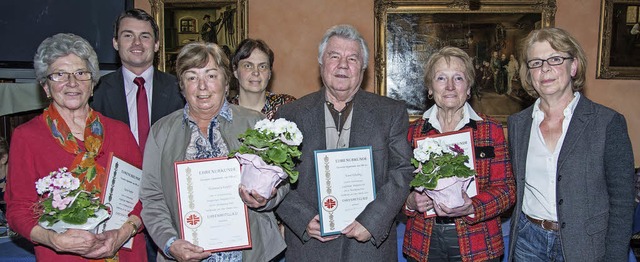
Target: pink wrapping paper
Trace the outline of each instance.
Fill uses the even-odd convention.
[[[421,187],[415,189],[418,191],[423,191],[433,200],[435,204],[442,204],[450,208],[454,208],[462,206],[464,204],[464,200],[462,197],[462,192],[467,188],[473,177],[461,178],[457,177],[439,178],[437,186],[434,190],[428,190]]]
[[[288,176],[281,167],[266,164],[259,156],[252,154],[244,154],[236,153],[235,156],[241,164],[241,184],[245,186],[246,190],[254,190],[263,197],[270,198],[272,190],[284,179],[288,177]]]

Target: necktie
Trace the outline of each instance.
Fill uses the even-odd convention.
[[[137,113],[138,133],[138,137],[139,147],[142,153],[144,153],[144,149],[150,128],[149,119],[148,103],[147,96],[144,85],[145,81],[143,77],[136,77],[133,82],[138,86],[137,95]]]

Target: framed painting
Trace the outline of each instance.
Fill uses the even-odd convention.
[[[603,79],[640,79],[640,0],[602,0],[600,20],[598,58],[596,78]]]
[[[247,0],[149,0],[152,13],[159,27],[160,48],[157,59],[157,68],[168,73],[175,73],[175,60],[181,47],[191,42],[198,41],[214,42],[221,46],[229,55],[233,54],[240,41],[247,37]]]
[[[511,1],[491,0],[418,1],[410,0],[376,0],[375,5],[376,27],[375,34],[376,91],[381,95],[404,101],[413,120],[419,117],[434,103],[428,99],[424,81],[424,65],[431,54],[445,46],[455,46],[465,51],[472,57],[476,72],[475,84],[471,90],[472,95],[469,102],[477,112],[489,115],[500,121],[506,122],[506,117],[527,107],[535,101],[535,91],[522,89],[518,77],[518,44],[531,30],[553,26],[556,8],[555,0],[515,0]]]

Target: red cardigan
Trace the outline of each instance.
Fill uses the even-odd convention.
[[[477,174],[478,195],[472,198],[472,203],[475,210],[475,218],[465,217],[456,219],[456,227],[462,261],[483,261],[501,256],[505,250],[501,232],[500,215],[511,207],[515,202],[515,182],[512,172],[502,125],[482,114],[483,121],[472,121],[466,126],[473,128],[473,135],[476,158],[475,166]],[[404,209],[408,218],[403,245],[403,252],[409,256],[419,261],[427,261],[431,234],[435,219],[431,218],[425,219],[422,213],[408,211]],[[408,136],[409,141],[413,144],[413,138],[440,133],[422,118],[410,124]]]
[[[35,188],[36,181],[61,167],[69,167],[75,156],[65,151],[53,138],[42,115],[40,115],[15,129],[10,146],[9,161],[6,192],[5,196],[7,205],[7,218],[12,230],[16,231],[22,236],[30,240],[30,234],[38,219],[32,209],[38,198]],[[94,112],[98,114],[104,128],[104,139],[100,154],[95,160],[106,169],[110,152],[136,166],[141,167],[142,158],[136,142],[127,125]],[[35,243],[35,254],[38,261],[88,261],[88,259],[76,255],[60,254],[45,246]],[[131,250],[123,249],[119,252],[121,261],[146,261],[146,244],[143,234],[139,233],[134,238],[134,244]],[[131,214],[140,217],[141,205],[139,201]],[[82,142],[80,147],[85,147]]]

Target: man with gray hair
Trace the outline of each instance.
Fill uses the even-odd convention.
[[[329,29],[320,43],[318,59],[323,87],[318,91],[283,106],[276,114],[276,118],[285,118],[296,123],[304,137],[301,162],[297,168],[300,173],[298,181],[276,211],[285,224],[286,261],[397,261],[395,219],[407,196],[413,169],[410,162],[411,148],[407,141],[408,115],[404,103],[361,90],[361,86],[368,59],[368,50],[365,41],[356,29],[349,25],[338,25]],[[350,225],[340,231],[339,235],[321,236],[318,203],[318,187],[315,175],[314,151],[319,150],[360,147],[371,146],[375,189],[375,200],[369,203]]]

